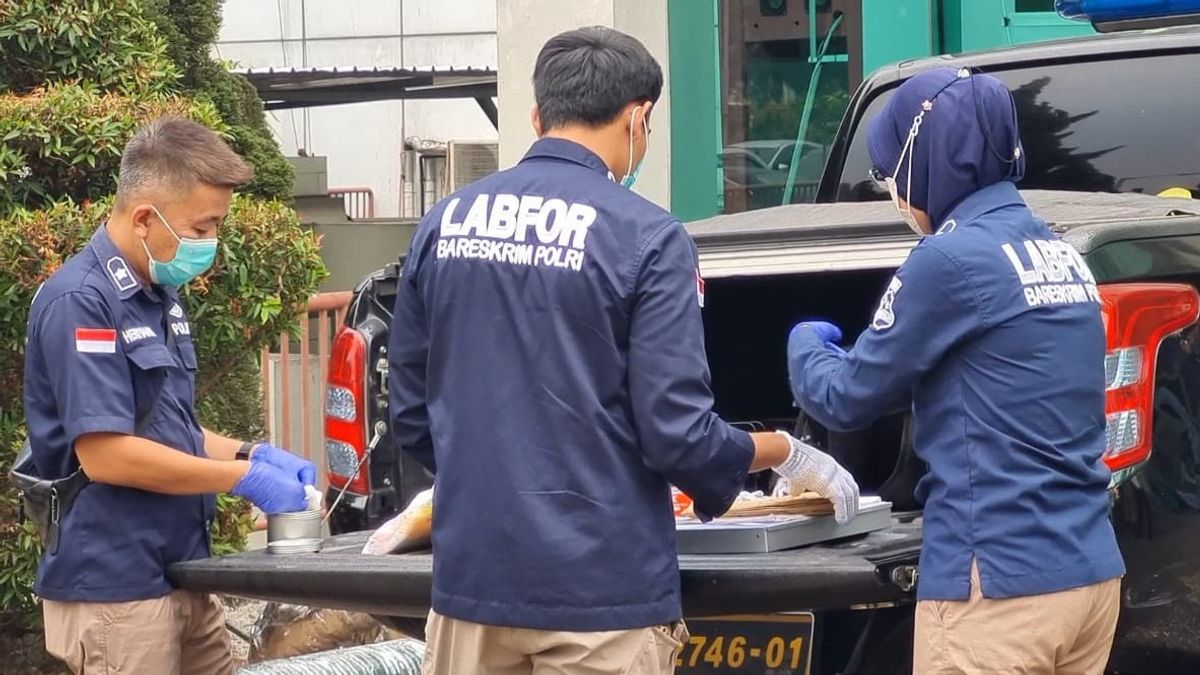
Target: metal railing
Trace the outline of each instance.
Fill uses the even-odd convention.
[[[309,300],[298,340],[287,334],[281,334],[275,349],[263,349],[261,363],[267,430],[272,442],[312,461],[318,465],[320,488],[325,489],[323,467],[325,462],[323,424],[324,390],[333,337],[342,323],[353,295],[349,291],[317,294]]]
[[[339,187],[327,189],[330,197],[343,197],[346,216],[352,220],[375,217],[373,189],[369,187]]]

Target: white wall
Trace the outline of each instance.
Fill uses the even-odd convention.
[[[497,67],[496,0],[225,0],[223,28],[216,49],[219,57],[237,62],[240,67],[310,68],[331,66],[426,67],[432,66]],[[400,155],[406,135],[435,140],[496,140],[497,133],[473,99],[378,102],[268,112],[268,118],[285,155],[295,155],[298,147],[328,158],[330,187],[366,185],[375,190],[377,216],[395,216],[399,211],[400,179]]]
[[[530,112],[534,102],[531,78],[537,55],[545,41],[559,32],[588,25],[605,25],[621,30],[640,39],[662,66],[665,78],[668,73],[668,43],[667,0],[496,0],[499,55],[500,165],[506,167],[518,162],[535,137],[530,124]],[[668,81],[662,97],[653,112],[651,146],[636,187],[636,191],[666,208],[670,209],[670,102]]]

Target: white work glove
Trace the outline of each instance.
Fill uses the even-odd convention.
[[[784,431],[776,431],[788,440],[791,450],[786,460],[772,470],[782,477],[773,494],[780,495],[812,491],[830,500],[834,508],[836,521],[844,525],[857,515],[859,503],[859,489],[852,475],[827,454],[810,445],[804,443]]]

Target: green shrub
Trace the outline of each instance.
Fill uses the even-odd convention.
[[[29,304],[38,285],[84,244],[106,216],[123,147],[139,125],[165,113],[191,117],[220,132],[257,170],[246,195],[290,198],[292,171],[270,135],[260,99],[245,78],[229,72],[208,54],[220,26],[220,0],[0,0],[0,317],[0,471],[6,471],[24,437],[21,401],[24,339]],[[209,429],[237,438],[259,438],[262,433],[262,395],[257,354],[280,332],[298,330],[297,314],[325,274],[313,236],[300,228],[294,213],[284,205],[238,197],[223,235],[218,265],[186,292],[199,353],[198,416]],[[16,491],[0,490],[0,626],[33,623],[35,602],[29,590],[39,553],[38,541],[29,526],[16,524]],[[246,502],[222,495],[214,542],[218,554],[242,549],[250,526]]]
[[[196,72],[213,62],[210,52],[211,45],[219,38],[222,0],[140,0],[146,18],[158,25],[159,34],[166,40],[166,53],[183,74],[185,86],[193,86]]]
[[[220,233],[222,247],[213,270],[184,290],[183,299],[188,308],[200,364],[197,391],[200,420],[215,431],[239,438],[261,438],[263,418],[258,354],[281,333],[299,331],[298,316],[326,274],[314,235],[301,227],[294,212],[284,204],[238,196]],[[0,217],[0,317],[0,377],[0,467],[8,467],[23,437],[20,429],[24,339],[29,305],[38,286],[88,241],[96,226],[108,215],[109,199],[82,205],[63,200],[37,212],[17,208],[7,217]],[[29,587],[39,552],[28,528],[15,526],[15,495],[10,488],[0,499],[0,613],[23,618],[30,607]],[[248,506],[241,500],[223,497],[215,534],[215,551],[225,553],[242,549],[249,531]]]
[[[244,188],[247,193],[270,199],[291,200],[295,176],[293,167],[285,158],[264,122],[261,128],[245,125],[234,125],[230,129],[232,147],[255,167],[255,174],[251,182]],[[240,75],[228,74],[231,77],[246,82]]]
[[[238,197],[221,232],[221,248],[217,263],[210,273],[193,284],[184,292],[193,325],[193,336],[203,367],[197,394],[205,394],[236,367],[243,354],[257,354],[283,332],[299,333],[298,317],[327,273],[320,258],[318,243],[313,233],[302,228],[294,211],[281,203]],[[230,345],[239,345],[239,350],[231,352]]]
[[[157,24],[160,32],[167,40],[167,53],[182,73],[180,84],[185,92],[199,99],[211,102],[217,109],[221,118],[230,128],[233,147],[256,168],[255,179],[243,190],[248,194],[275,199],[290,199],[294,175],[292,167],[283,156],[267,124],[262,102],[255,89],[244,76],[229,71],[233,64],[220,63],[211,56],[210,46],[216,39],[220,29],[221,5],[220,0],[143,0],[146,16]]]
[[[222,352],[208,355],[202,360],[200,378],[212,382],[211,388],[196,402],[197,416],[204,427],[232,438],[253,440],[265,437],[264,405],[259,354],[245,351],[241,345],[225,345]],[[218,516],[213,525],[213,555],[224,555],[244,550],[252,530],[251,505],[243,499],[227,495],[218,495]],[[237,361],[224,375],[215,381],[209,380],[207,372],[211,365],[225,355],[236,355]]]
[[[204,355],[198,379],[211,383],[204,396],[196,401],[196,410],[199,421],[205,427],[235,439],[254,440],[264,438],[266,433],[260,354],[248,352],[240,345],[224,345],[220,352]],[[211,381],[206,372],[225,356],[235,357],[235,361],[222,377]]]
[[[198,416],[208,428],[231,437],[250,440],[265,436],[260,354],[282,332],[298,333],[298,318],[321,282],[327,275],[314,234],[302,228],[294,211],[280,202],[237,197],[221,233],[221,256],[211,272],[184,291],[200,363],[197,391]],[[249,504],[239,499],[221,495],[218,518],[214,526],[214,554],[221,555],[243,550],[252,525]]]
[[[5,490],[0,493],[0,632],[14,627],[19,629],[31,627],[37,620],[36,601],[31,592],[35,572],[41,553],[41,544],[35,529],[31,523],[18,521],[18,498],[15,490]],[[0,409],[0,474],[6,476],[17,451],[24,440],[24,429],[20,417],[10,411]]]
[[[169,93],[179,76],[179,69],[167,55],[166,45],[154,21],[147,19],[136,0],[4,0],[0,5],[0,82],[0,88],[23,92],[42,87],[48,82],[79,82],[102,87],[110,91],[138,97]]]
[[[327,273],[320,258],[317,240],[313,233],[301,227],[295,212],[284,204],[237,196],[220,234],[220,253],[212,270],[182,291],[187,305],[201,368],[197,391],[203,395],[242,363],[247,355],[255,356],[279,334],[299,331],[298,316]],[[88,241],[96,226],[108,215],[108,199],[80,206],[65,200],[39,212],[19,209],[0,221],[0,315],[7,319],[0,323],[0,402],[5,410],[12,410],[20,401],[23,344],[28,307],[38,286]]]
[[[0,95],[0,214],[16,206],[39,208],[64,197],[78,201],[101,198],[114,192],[122,149],[139,126],[159,116],[170,115],[189,117],[219,131],[226,130],[212,105],[177,97],[131,98],[77,85],[53,85],[24,95]]]
[[[106,203],[94,203],[81,207],[69,202],[60,202],[41,212],[18,209],[6,217],[0,216],[0,315],[6,318],[0,322],[0,411],[21,411],[23,356],[28,310],[37,287],[48,277],[61,267],[68,257],[86,244],[96,224],[104,219],[108,210]]]
[[[0,0],[0,90],[22,95],[52,85],[74,84],[83,90],[102,90],[109,96],[89,107],[117,114],[136,106],[132,101],[118,102],[121,97],[150,102],[152,108],[170,95],[185,94],[215,107],[215,111],[192,111],[192,115],[212,127],[228,127],[230,144],[257,169],[254,179],[243,192],[268,198],[290,199],[294,172],[271,135],[259,96],[247,80],[213,59],[209,51],[219,32],[221,0],[63,0]],[[62,191],[40,179],[23,189],[9,187],[12,194],[0,196],[31,207],[57,197],[96,198],[112,186],[108,178],[90,193]],[[0,181],[15,175],[41,177],[40,167],[22,162],[19,149],[0,145]],[[67,155],[62,170],[81,180],[108,174],[104,167],[91,165],[90,152]],[[24,112],[46,114],[55,121],[88,122],[90,117],[69,120],[70,109],[36,108]],[[102,132],[96,152],[110,151]],[[90,125],[102,131],[110,118],[103,118]],[[30,195],[39,202],[24,202]]]

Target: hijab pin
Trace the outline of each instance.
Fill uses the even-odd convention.
[[[921,106],[923,111],[927,112],[931,110],[933,106],[933,102],[927,99],[922,102]]]

